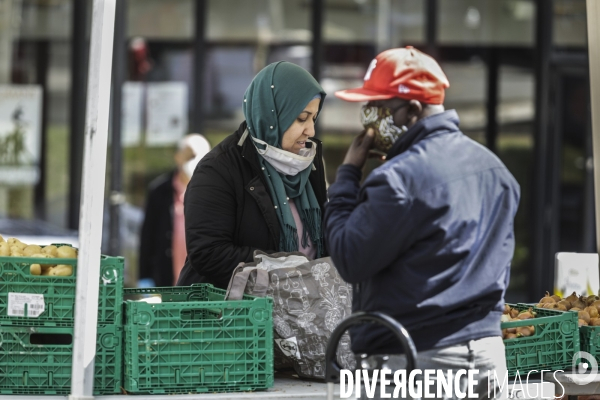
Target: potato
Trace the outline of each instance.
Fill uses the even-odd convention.
[[[60,264],[55,267],[51,269],[50,275],[53,276],[70,276],[73,274],[73,270],[71,265],[68,265]]]
[[[10,247],[7,242],[0,242],[0,256],[6,257],[4,256],[10,256]]]
[[[23,257],[24,255],[23,256],[22,248],[15,246],[11,246],[10,249],[10,255],[14,257]]]
[[[4,238],[3,239],[2,235],[0,235],[0,243],[5,242],[6,242]]]
[[[61,246],[57,248],[57,258],[77,258],[77,251],[73,248],[70,246]]]
[[[10,246],[15,246],[21,249],[23,249],[28,245],[24,243],[23,243],[19,240],[15,238],[9,238],[7,241]]]
[[[31,275],[41,275],[42,271],[41,266],[40,264],[31,264],[30,267],[30,271]]]
[[[23,254],[28,257],[34,255],[32,254],[37,254],[42,252],[42,250],[40,246],[36,245],[27,245],[23,250]]]
[[[41,253],[35,253],[30,256],[30,257],[35,258],[54,258],[47,254]]]
[[[39,254],[34,254],[30,256],[33,258],[45,258],[49,259],[52,258],[56,258],[50,255],[51,254],[37,253]],[[41,264],[42,270],[46,269],[50,267],[53,267],[57,264]]]
[[[49,245],[44,247],[43,247],[41,252],[45,254],[48,254],[56,258],[57,256],[57,247],[53,245]]]

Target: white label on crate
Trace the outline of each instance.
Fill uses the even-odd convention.
[[[45,307],[44,296],[41,294],[17,293],[12,293],[8,292],[8,316],[19,316],[24,317],[24,316],[36,318],[45,311]],[[25,315],[25,305],[27,305],[27,315]]]

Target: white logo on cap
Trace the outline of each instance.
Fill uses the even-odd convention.
[[[410,91],[410,89],[403,84],[400,84],[398,88],[399,93],[409,93]]]
[[[366,81],[370,79],[371,77],[371,75],[377,64],[377,59],[373,59],[370,64],[364,78],[364,81]]]

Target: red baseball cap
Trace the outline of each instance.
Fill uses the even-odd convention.
[[[439,65],[434,59],[411,46],[387,50],[379,54],[372,61],[364,78],[364,87],[339,91],[335,93],[337,97],[350,102],[364,102],[374,100],[383,100],[398,97],[409,100],[416,100],[428,104],[442,104],[444,100],[445,90],[450,86],[447,78]]]

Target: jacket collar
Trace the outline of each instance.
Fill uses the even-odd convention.
[[[424,118],[418,121],[402,135],[398,139],[393,145],[389,151],[386,158],[388,160],[402,153],[415,144],[427,136],[434,133],[453,132],[459,131],[459,117],[455,110],[449,110]]]

